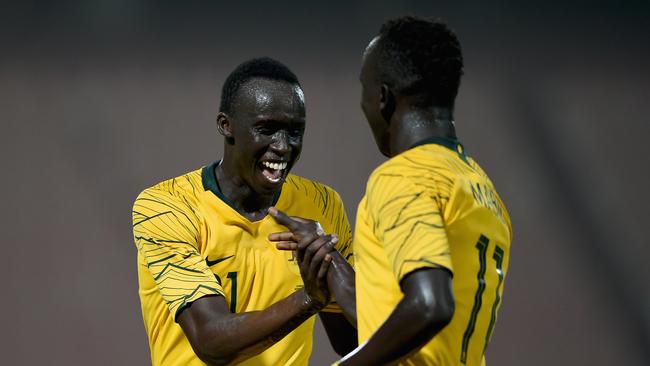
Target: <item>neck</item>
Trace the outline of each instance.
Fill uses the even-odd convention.
[[[215,176],[221,192],[228,200],[230,205],[237,211],[244,216],[253,221],[257,221],[265,216],[268,208],[272,205],[275,194],[273,193],[267,195],[259,194],[252,189],[238,172],[239,170],[231,160],[226,158],[224,153],[224,158],[215,170]]]
[[[417,108],[409,106],[398,106],[391,119],[390,130],[390,141],[391,155],[394,156],[407,150],[416,143],[425,139],[435,137],[456,138],[452,109],[439,107]]]

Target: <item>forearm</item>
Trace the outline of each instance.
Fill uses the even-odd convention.
[[[356,306],[355,273],[352,267],[342,256],[338,251],[331,252],[332,260],[327,276],[328,287],[331,293],[333,293],[337,303],[342,308],[345,318],[356,328],[357,323]]]
[[[302,289],[261,311],[248,312],[230,315],[218,318],[204,319],[200,316],[193,321],[204,323],[199,327],[194,328],[195,334],[188,334],[189,338],[195,340],[192,344],[198,356],[205,362],[212,365],[224,365],[235,364],[254,356],[262,352],[283,338],[309,318],[317,313],[321,306],[316,306]]]
[[[402,282],[402,288],[404,296],[387,319],[371,337],[368,341],[342,360],[341,365],[379,365],[390,364],[416,352],[449,323],[453,317],[454,309],[454,303],[450,273],[442,269],[422,269],[407,275]]]
[[[365,365],[381,365],[390,364],[421,348],[433,335],[426,327],[423,323],[421,317],[417,316],[416,311],[410,307],[408,303],[401,302],[386,321],[373,335],[368,341],[340,361],[340,366]]]

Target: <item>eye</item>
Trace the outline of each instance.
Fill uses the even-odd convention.
[[[289,132],[292,137],[300,137],[303,135],[304,131],[304,127],[298,127],[290,130]]]
[[[257,133],[258,133],[269,136],[273,135],[278,130],[274,128],[269,126],[259,126],[255,129]]]

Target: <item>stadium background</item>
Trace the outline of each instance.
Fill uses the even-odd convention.
[[[362,50],[386,18],[406,13],[443,17],[456,29],[464,49],[467,66],[456,109],[457,132],[469,151],[489,173],[513,215],[514,237],[510,271],[498,325],[488,352],[489,365],[647,365],[650,361],[650,315],[648,217],[650,175],[648,163],[650,60],[650,3],[646,1],[504,1],[484,6],[480,1],[433,2],[411,1],[246,2],[192,2],[111,0],[86,2],[32,0],[0,4],[0,100],[2,184],[2,248],[3,300],[0,304],[2,364],[10,365],[144,365],[150,361],[137,296],[135,249],[131,236],[130,211],[133,199],[144,187],[218,159],[222,146],[214,124],[221,84],[231,69],[246,58],[267,55],[283,61],[297,73],[306,91],[308,120],[303,155],[294,172],[328,183],[341,193],[352,221],[369,172],[381,161],[359,107],[358,69]],[[311,364],[323,366],[336,357],[319,329]]]

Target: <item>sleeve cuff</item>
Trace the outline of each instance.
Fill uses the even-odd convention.
[[[414,271],[418,269],[425,268],[438,268],[447,270],[453,277],[453,272],[452,268],[451,261],[445,258],[441,260],[437,261],[433,261],[426,259],[409,260],[405,260],[400,268],[399,273],[396,275],[399,283],[405,276]]]

